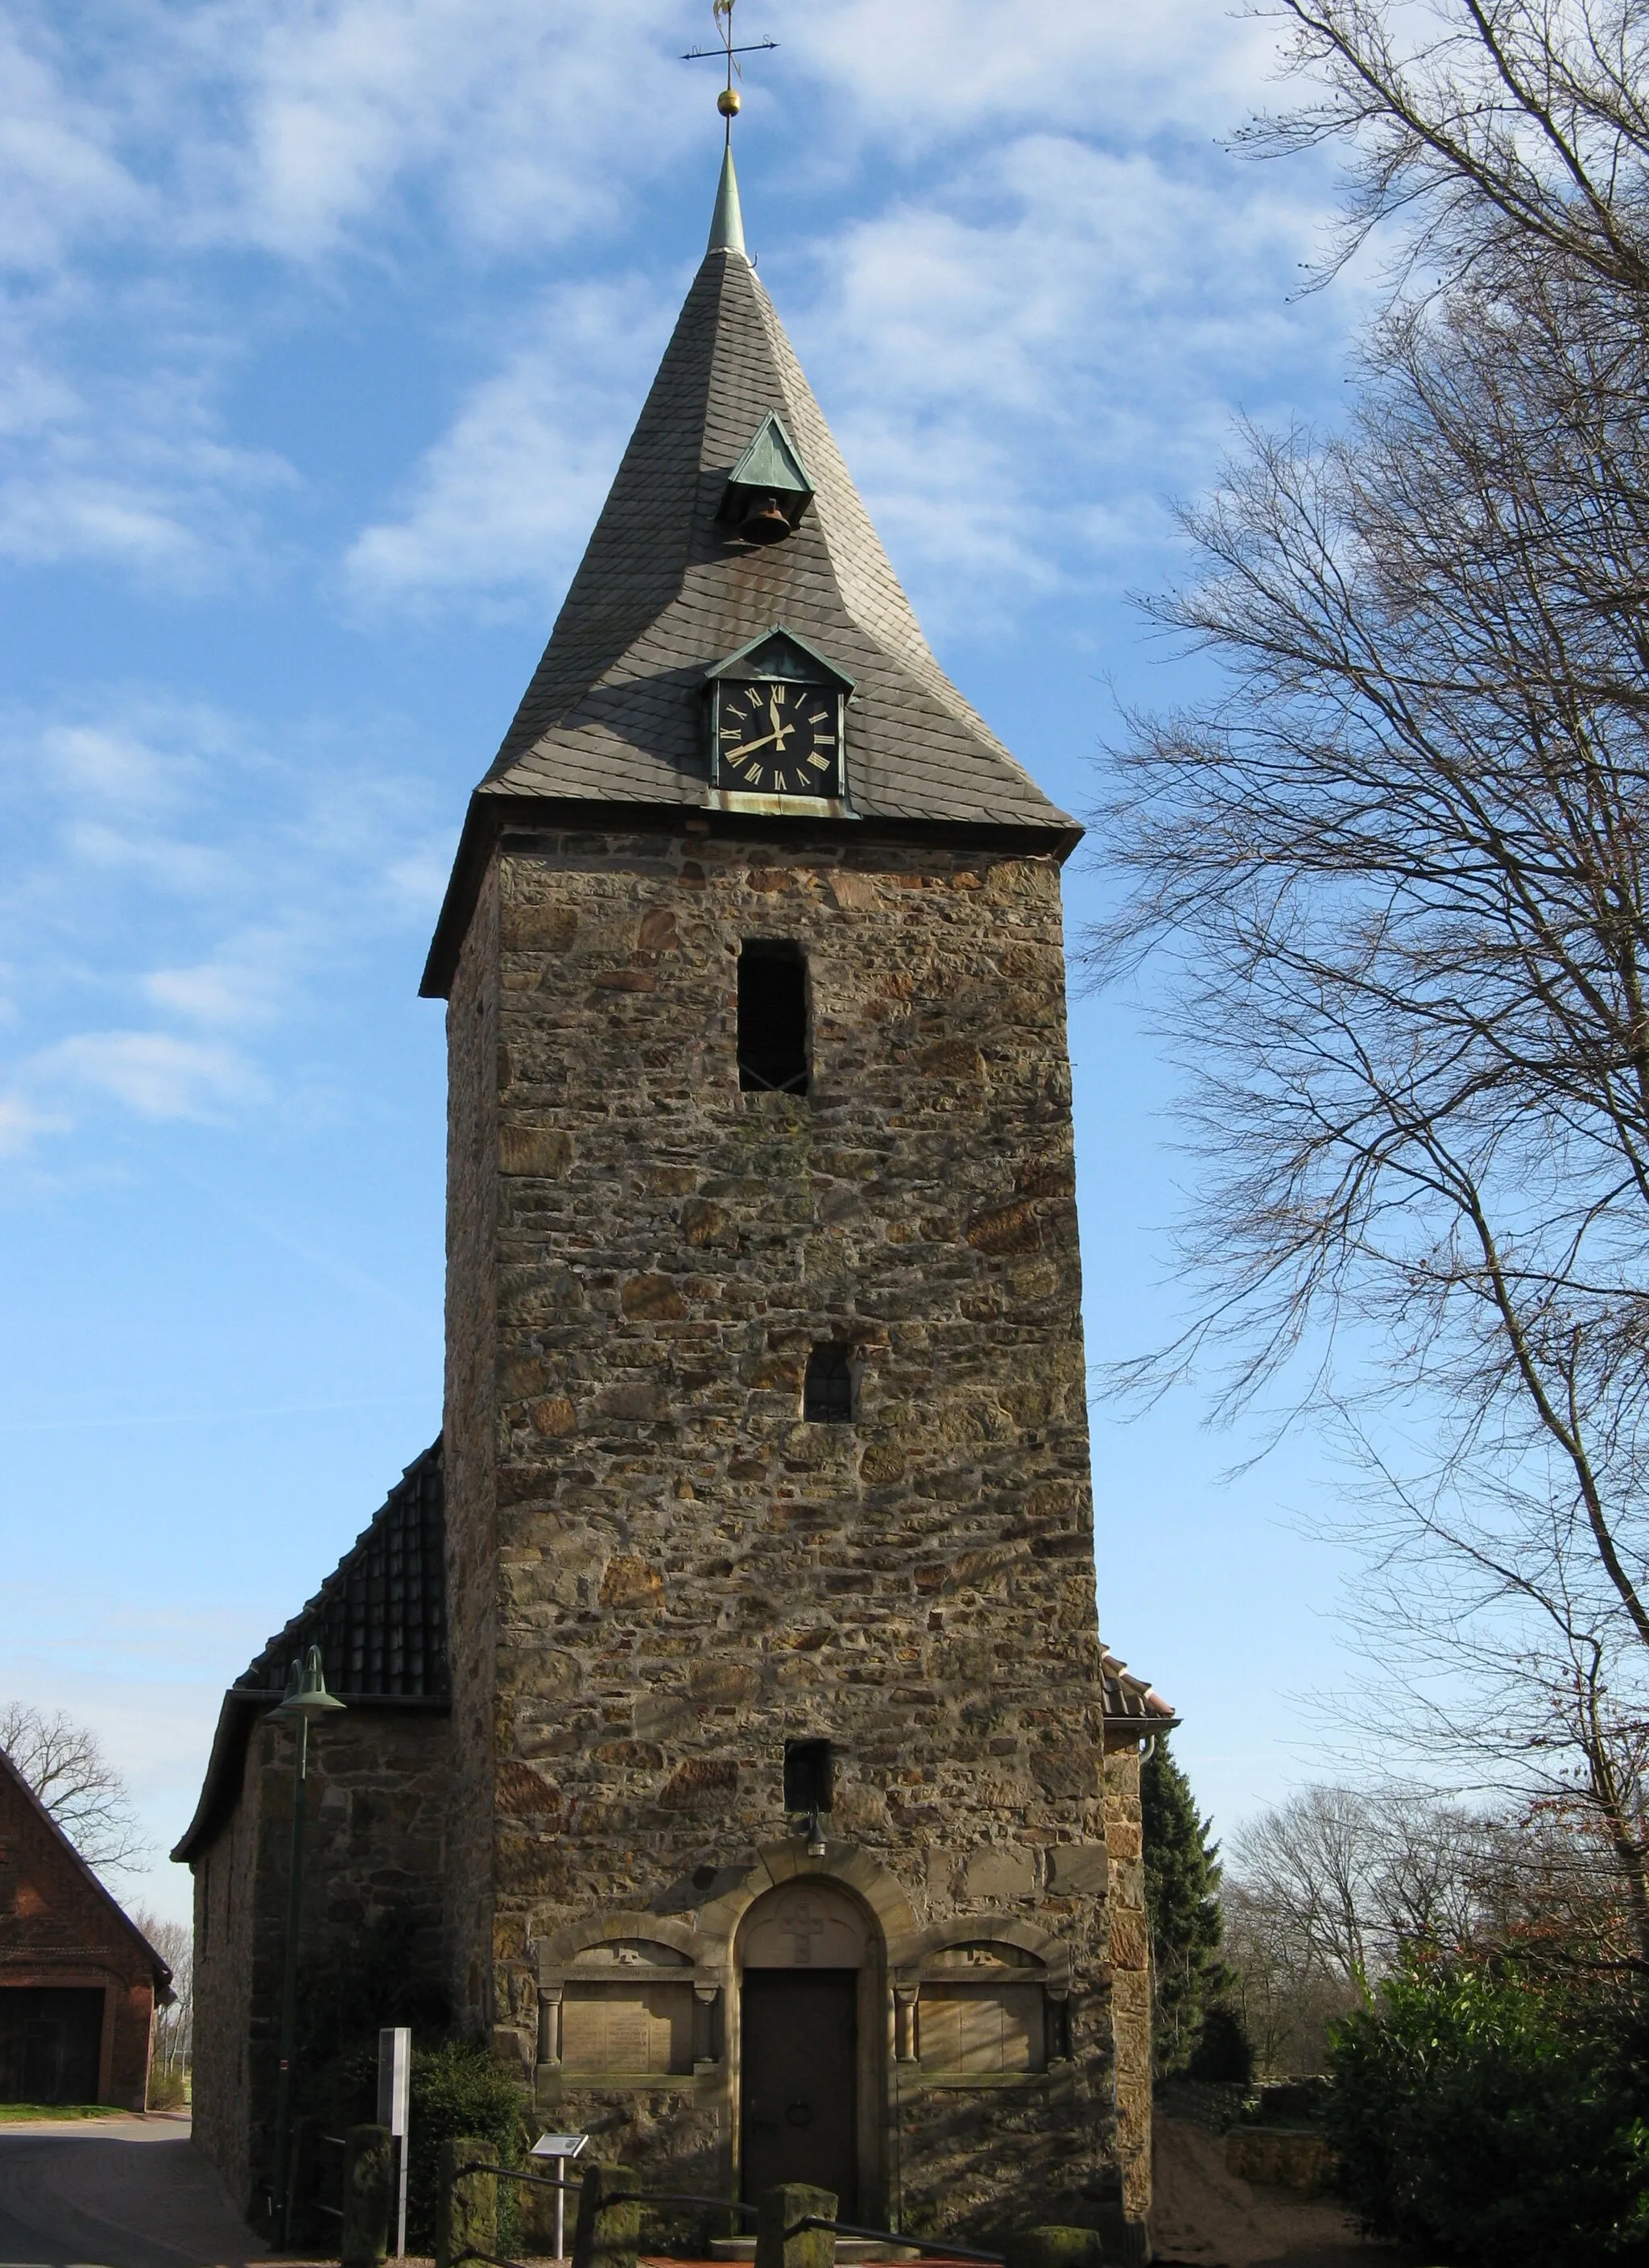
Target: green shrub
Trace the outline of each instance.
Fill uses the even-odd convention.
[[[1649,2129],[1642,2115],[1644,2068],[1618,2023],[1576,1996],[1561,1996],[1502,1967],[1461,1962],[1416,1965],[1382,1984],[1375,2003],[1332,2026],[1325,2131],[1340,2160],[1343,2191],[1372,2233],[1407,2242],[1462,2264],[1518,2262],[1525,2268],[1578,2268],[1601,2259],[1649,2264]]]
[[[409,2245],[415,2253],[433,2250],[441,2142],[464,2136],[494,2142],[503,2165],[520,2164],[524,2100],[520,2087],[482,2046],[450,2040],[420,2047],[415,2040],[410,2074],[409,2192]],[[342,2124],[376,2117],[377,2058],[375,2045],[355,2050],[338,2063],[335,2099]],[[499,2183],[500,2250],[507,2255],[516,2233],[518,2184]]]
[[[1255,2051],[1237,2008],[1222,2000],[1211,2007],[1204,2017],[1185,2069],[1186,2076],[1196,2080],[1248,2085],[1254,2077]]]

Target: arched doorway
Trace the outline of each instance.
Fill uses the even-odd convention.
[[[755,1902],[745,1918],[737,1940],[740,1992],[740,2158],[742,2193],[747,2200],[781,2182],[807,2182],[836,2192],[843,2218],[858,2218],[877,2116],[880,1949],[872,1923],[861,1904],[840,1886],[814,1877],[783,1885]]]

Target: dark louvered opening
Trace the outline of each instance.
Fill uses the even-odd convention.
[[[784,1803],[786,1813],[828,1813],[833,1804],[833,1750],[828,1740],[809,1739],[785,1742],[784,1755]]]
[[[805,1378],[803,1414],[805,1421],[817,1423],[850,1423],[853,1417],[853,1385],[851,1349],[831,1342],[814,1348],[810,1354]]]
[[[799,946],[787,940],[747,939],[742,944],[738,966],[738,1050],[740,1088],[748,1091],[776,1091],[806,1095],[808,1086],[806,965]]]

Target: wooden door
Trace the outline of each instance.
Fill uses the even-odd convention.
[[[858,1973],[850,1970],[745,1970],[742,1977],[741,2070],[742,2190],[747,2202],[780,2183],[806,2182],[836,2192],[842,2218],[857,2219],[856,2087]]]
[[[105,1996],[101,1988],[22,1987],[0,1990],[0,2099],[40,2103],[94,2103],[98,2099],[99,2068]]]

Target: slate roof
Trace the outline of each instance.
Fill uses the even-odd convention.
[[[445,1711],[450,1705],[445,1613],[444,1462],[441,1438],[408,1467],[367,1527],[312,1599],[261,1651],[225,1694],[195,1815],[171,1856],[183,1862],[199,1856],[239,1791],[241,1764],[252,1726],[284,1692],[291,1660],[313,1645],[320,1645],[328,1686],[346,1705]]]
[[[766,292],[742,251],[713,245],[700,267],[545,652],[496,759],[476,792],[423,990],[444,992],[479,881],[477,844],[490,843],[505,815],[530,825],[534,801],[661,811],[703,806],[709,792],[701,690],[706,667],[776,626],[789,626],[831,657],[858,687],[846,735],[849,804],[858,822],[1038,831],[1063,852],[1078,838],[1076,824],[1048,799],[942,672],[923,635]],[[717,519],[730,475],[769,411],[778,414],[816,491],[799,528],[785,541],[765,547],[746,543]]]

